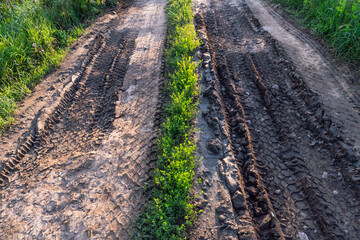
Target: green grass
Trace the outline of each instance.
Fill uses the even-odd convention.
[[[161,127],[161,131],[158,143],[159,153],[157,165],[154,176],[154,186],[151,199],[144,214],[140,215],[135,236],[138,239],[155,239],[160,240],[181,239],[183,238],[186,227],[191,226],[195,220],[196,212],[191,202],[192,197],[190,193],[193,181],[194,174],[195,152],[196,145],[191,135],[194,130],[193,121],[197,114],[198,98],[199,93],[198,86],[198,77],[196,71],[197,65],[192,58],[195,50],[199,45],[193,23],[193,15],[191,7],[191,0],[170,0],[167,10],[169,25],[169,34],[168,38],[169,44],[166,55],[166,66],[169,73],[169,80],[166,85],[166,92],[170,99],[165,110],[165,119]]]
[[[16,108],[16,103],[30,93],[33,86],[41,80],[44,76],[47,73],[62,61],[66,53],[68,47],[73,41],[83,33],[82,23],[87,20],[94,18],[95,15],[100,13],[105,7],[116,4],[116,0],[74,0],[70,1],[66,0],[17,0],[13,1],[0,2],[0,133],[13,122],[13,114]]]
[[[271,1],[283,4],[293,10],[295,10],[297,15],[301,18],[303,23],[313,31],[313,33],[323,36],[327,40],[329,44],[336,52],[338,56],[358,64],[360,63],[360,0],[283,0],[273,0]]]

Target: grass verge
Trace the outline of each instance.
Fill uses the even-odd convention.
[[[304,25],[312,30],[313,33],[324,37],[335,51],[338,56],[356,63],[356,65],[360,63],[360,0],[277,0],[272,0],[273,2],[280,3],[289,8],[299,17]]]
[[[20,100],[29,93],[33,86],[40,81],[42,77],[61,62],[65,55],[68,46],[76,40],[83,32],[82,23],[93,18],[105,8],[116,4],[117,0],[74,0],[70,1],[66,0],[14,0],[0,2],[0,133],[6,127],[10,126],[13,121],[13,116],[16,106],[16,102]]]
[[[193,15],[191,7],[191,0],[170,0],[167,9],[169,27],[168,46],[166,54],[166,67],[169,73],[169,80],[166,85],[166,93],[170,97],[165,109],[165,119],[161,126],[160,135],[158,143],[159,155],[154,177],[154,186],[151,199],[144,214],[139,217],[136,234],[136,239],[182,239],[187,226],[191,226],[195,219],[196,211],[191,203],[191,197],[190,193],[194,175],[195,151],[196,145],[190,134],[194,131],[193,121],[197,114],[198,98],[199,93],[198,86],[198,77],[196,71],[197,66],[192,57],[199,44],[193,22]]]

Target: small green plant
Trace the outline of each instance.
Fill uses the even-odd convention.
[[[182,239],[186,228],[192,225],[196,215],[196,211],[191,203],[191,197],[190,193],[194,177],[195,151],[196,145],[190,136],[193,130],[193,121],[197,114],[198,97],[199,93],[198,86],[198,78],[196,71],[198,64],[194,62],[192,57],[195,50],[199,45],[193,23],[193,14],[191,8],[191,0],[170,0],[167,10],[169,25],[169,37],[168,35],[169,46],[167,50],[166,62],[166,66],[169,73],[169,80],[166,91],[170,99],[165,110],[165,119],[161,127],[161,131],[158,143],[159,153],[157,165],[154,176],[154,186],[152,194],[152,198],[148,205],[146,211],[139,218],[137,228],[135,235],[138,239],[157,239],[159,240]]]
[[[29,93],[31,88],[40,81],[42,77],[61,62],[66,52],[66,47],[75,41],[75,39],[81,35],[83,31],[81,24],[88,19],[92,18],[97,14],[105,7],[109,5],[115,4],[115,0],[100,1],[98,0],[74,0],[70,1],[64,0],[16,0],[14,1],[7,1],[0,3],[0,132],[13,122],[13,113],[16,107],[16,102],[20,100]]]

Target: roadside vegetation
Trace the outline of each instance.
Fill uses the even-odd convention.
[[[293,10],[297,16],[301,18],[303,23],[313,31],[313,33],[323,36],[327,40],[329,44],[336,52],[338,56],[359,64],[360,62],[360,0],[277,0],[273,0],[271,1],[283,4]]]
[[[165,113],[165,119],[161,127],[161,131],[158,143],[159,153],[157,168],[154,175],[154,186],[151,199],[144,214],[139,217],[136,235],[137,239],[155,239],[159,240],[182,239],[186,228],[192,225],[195,219],[196,212],[191,202],[191,197],[190,193],[194,175],[195,153],[195,143],[191,135],[194,130],[193,121],[197,114],[198,97],[199,93],[198,82],[198,77],[196,72],[197,64],[193,59],[195,50],[199,45],[193,23],[193,15],[191,7],[191,0],[170,0],[167,10],[169,26],[168,45],[166,59],[166,67],[169,74],[168,82],[166,82],[166,93],[169,97],[169,101],[166,106]]]
[[[13,121],[13,114],[16,107],[16,103],[29,93],[34,85],[40,81],[42,77],[62,61],[69,45],[75,41],[83,32],[82,24],[101,12],[104,8],[115,5],[117,0],[34,0],[9,0],[0,2],[0,133],[6,127],[10,126]]]

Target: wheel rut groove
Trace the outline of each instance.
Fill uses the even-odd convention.
[[[196,26],[203,43],[201,51],[203,62],[201,71],[204,85],[200,102],[199,126],[203,131],[198,138],[199,144],[199,154],[203,159],[197,170],[198,176],[204,180],[196,187],[205,193],[197,197],[197,204],[203,211],[200,215],[195,227],[189,231],[190,239],[299,239],[357,239],[360,233],[356,227],[359,223],[358,179],[356,171],[352,171],[357,160],[356,156],[345,142],[344,132],[339,132],[336,122],[321,101],[321,97],[310,88],[278,41],[262,28],[245,1],[236,2],[231,0],[220,2],[200,0],[196,2]],[[223,226],[222,215],[231,212],[235,223],[232,228]],[[214,139],[220,139],[222,151],[214,152]],[[229,168],[228,158],[237,167]],[[206,232],[206,225],[212,226],[210,232]]]
[[[88,78],[93,71],[94,63],[103,55],[102,53],[105,47],[105,38],[101,33],[95,37],[95,40],[86,60],[85,61],[85,66],[78,75],[73,76],[74,80],[69,84],[58,104],[50,109],[46,109],[45,111],[40,111],[37,116],[33,121],[32,127],[30,130],[30,134],[26,138],[15,154],[6,162],[2,164],[2,168],[0,182],[3,188],[7,182],[8,184],[9,174],[18,169],[18,165],[22,162],[21,161],[29,151],[37,149],[41,147],[41,142],[46,143],[46,138],[51,134],[55,124],[67,113],[68,116],[69,107],[77,100],[76,96],[83,95],[84,89],[80,89],[83,84],[82,82],[89,82],[93,80]],[[100,98],[104,98],[104,91]],[[97,86],[100,89],[105,87],[103,86]],[[112,72],[112,65],[109,71]],[[129,56],[127,56],[127,61],[129,60]],[[8,166],[12,166],[11,170]],[[120,54],[121,50],[117,52]],[[67,118],[66,122],[69,122]],[[79,114],[80,112],[75,113]]]
[[[312,90],[319,95],[319,101],[322,102],[324,107],[335,123],[340,126],[340,130],[346,137],[346,145],[352,145],[358,152],[359,144],[359,132],[353,129],[359,129],[360,104],[359,91],[354,74],[351,73],[347,67],[342,64],[338,66],[331,58],[324,48],[315,42],[291,24],[284,20],[282,16],[269,6],[266,1],[247,1],[247,2],[265,29],[269,31],[283,46],[291,59],[297,63],[297,67]]]
[[[119,11],[113,18],[100,26],[98,33],[87,36],[93,39],[87,47],[87,52],[79,70],[69,76],[70,80],[59,89],[59,97],[38,111],[25,133],[19,134],[19,146],[13,155],[7,154],[8,158],[1,161],[0,182],[2,186],[0,190],[1,218],[0,239],[14,238],[55,239],[129,239],[136,216],[143,210],[147,194],[144,186],[148,185],[157,159],[156,146],[160,124],[163,100],[162,93],[164,73],[164,58],[162,54],[165,44],[166,32],[165,1],[160,0],[144,1],[135,1]],[[65,78],[64,73],[60,72],[60,79]]]

